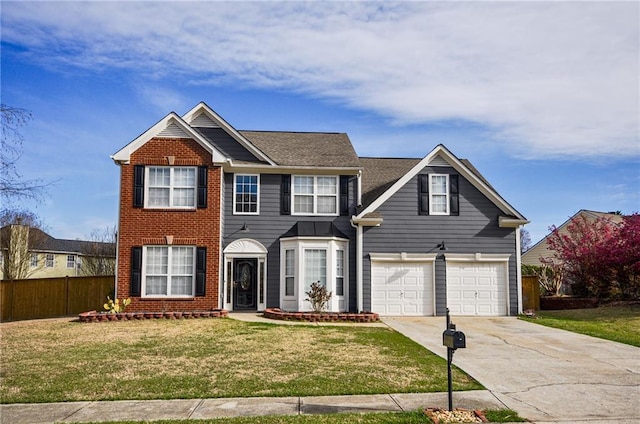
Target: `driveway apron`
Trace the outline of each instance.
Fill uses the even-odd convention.
[[[587,421],[640,422],[640,348],[546,327],[512,317],[453,317],[452,321],[466,336],[466,349],[458,349],[453,356],[453,364],[462,369],[486,387],[508,408],[515,410],[523,417],[536,422],[573,421]],[[442,344],[442,333],[445,328],[445,317],[387,317],[382,320],[388,325],[442,357],[446,359],[446,349]]]

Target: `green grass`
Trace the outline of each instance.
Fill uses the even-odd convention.
[[[2,356],[0,372],[0,403],[22,403],[97,400],[208,398],[261,396],[303,396],[386,393],[439,392],[447,390],[446,362],[397,332],[383,327],[294,326],[244,323],[230,319],[204,319],[200,320],[150,320],[83,324],[66,320],[29,321],[0,324]],[[481,385],[459,370],[454,369],[454,390],[482,389]]]
[[[551,327],[557,328],[640,347],[640,304],[623,306],[602,306],[597,308],[553,311],[542,311],[538,313],[539,318],[531,320],[531,322]]]
[[[258,417],[225,418],[206,420],[168,420],[145,422],[147,424],[267,424],[428,424],[433,422],[421,411],[388,413],[374,413],[358,414],[352,413],[321,415],[266,416]],[[511,410],[488,410],[484,412],[488,420],[494,423],[517,422],[526,422],[517,413]],[[139,422],[125,421],[101,423],[103,424],[139,424]]]

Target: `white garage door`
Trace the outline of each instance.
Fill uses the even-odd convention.
[[[447,262],[447,305],[452,315],[473,315],[496,316],[507,315],[507,278],[505,262]]]
[[[372,262],[372,293],[371,297],[372,311],[382,315],[429,316],[434,315],[433,300],[433,270],[432,263],[422,263]]]

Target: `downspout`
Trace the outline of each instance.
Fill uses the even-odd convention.
[[[363,232],[361,223],[354,226],[353,217],[350,222],[352,227],[356,228],[356,286],[357,308],[357,312],[363,312],[363,276],[362,278],[363,263],[362,259],[363,245],[362,236]]]
[[[116,258],[115,265],[114,288],[114,299],[118,299],[118,282],[120,251],[120,233],[121,235],[120,226],[121,222],[122,200],[122,163],[116,162],[119,167],[120,172],[119,185],[119,191],[118,214],[118,223],[116,235]]]
[[[519,225],[516,229],[516,268],[517,284],[517,288],[518,314],[523,314],[522,305],[522,287],[521,254],[521,247],[520,228],[523,227]]]

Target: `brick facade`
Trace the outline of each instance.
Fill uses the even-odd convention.
[[[212,164],[211,154],[192,139],[174,138],[153,138],[131,154],[130,164],[121,164],[120,217],[118,239],[119,246],[117,278],[117,295],[119,299],[132,298],[128,311],[178,311],[211,310],[219,307],[220,218],[221,169]],[[206,261],[206,295],[184,299],[134,297],[130,296],[131,262],[132,248],[136,246],[153,245],[187,245],[207,248]],[[134,184],[134,165],[156,165],[167,166],[172,163],[177,166],[208,166],[207,207],[188,210],[133,208]]]

